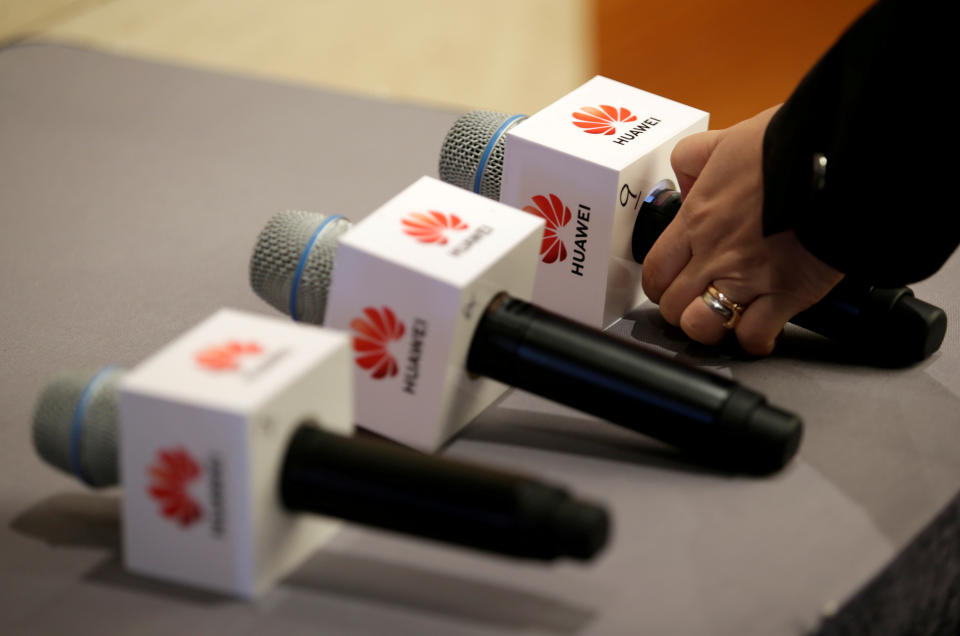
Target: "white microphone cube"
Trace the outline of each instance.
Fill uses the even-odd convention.
[[[503,384],[467,373],[466,364],[471,339],[486,307],[500,291],[525,300],[531,297],[544,221],[430,177],[422,177],[340,237],[324,325],[351,332],[356,393],[356,424],[409,446],[433,452],[507,390]]]
[[[124,561],[128,569],[142,574],[241,597],[255,597],[295,567],[331,537],[340,523],[332,519],[287,513],[281,505],[279,486],[282,461],[295,427],[309,420],[332,432],[350,436],[353,430],[352,363],[345,334],[232,310],[220,310],[127,373],[119,388],[121,482],[125,486],[122,509]]]
[[[547,218],[533,298],[538,305],[598,328],[606,327],[643,302],[639,264],[634,261],[631,250],[632,232],[640,205],[660,180],[675,179],[669,156],[679,139],[707,129],[709,114],[599,75],[512,128],[506,134],[500,202]]]

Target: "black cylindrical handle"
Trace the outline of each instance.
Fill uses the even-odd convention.
[[[610,526],[606,510],[595,504],[575,499],[565,490],[527,477],[424,454],[383,442],[343,437],[307,424],[300,426],[291,439],[281,472],[280,493],[284,506],[291,511],[313,512],[390,530],[502,554],[545,561],[564,556],[582,560],[591,559],[606,543]]]
[[[816,304],[789,321],[824,336],[856,351],[863,359],[882,365],[900,366],[922,361],[939,349],[945,335],[947,320],[944,310],[914,297],[912,290],[906,287],[880,288],[846,279]],[[654,191],[643,202],[633,229],[632,244],[633,258],[641,264],[655,241],[676,215],[681,205],[681,195],[675,190],[667,188]]]
[[[681,205],[681,194],[675,190],[669,189],[661,189],[650,193],[641,206],[634,226],[632,238],[632,254],[636,262],[642,263],[655,242],[676,215]]]
[[[733,381],[662,356],[635,343],[619,339],[502,293],[488,308],[477,329],[466,361],[469,370],[587,412],[707,458],[710,462],[738,470],[764,473],[780,469],[796,452],[803,432],[799,417],[768,405],[764,397]]]
[[[918,299],[908,287],[890,288],[879,288],[844,280],[819,302],[794,317],[791,322],[856,349],[859,354],[879,364],[899,366],[922,361],[939,349],[946,333],[947,317],[942,309]]]

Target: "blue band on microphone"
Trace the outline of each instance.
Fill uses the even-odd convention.
[[[662,409],[670,411],[684,417],[706,424],[713,424],[714,418],[710,412],[639,387],[627,381],[608,378],[597,374],[593,369],[570,367],[572,374],[578,376],[582,380],[596,386],[606,385],[603,387],[623,395],[627,395],[639,401],[654,404]],[[553,365],[562,364],[551,354],[538,351],[533,347],[523,345],[515,352],[522,360],[531,360],[540,365]]]
[[[505,120],[495,132],[486,146],[479,162],[475,178],[473,191],[479,195],[480,184],[486,164],[496,144],[511,124],[519,119],[527,117],[522,114],[517,114]]]
[[[109,365],[98,371],[87,384],[82,392],[72,417],[70,431],[70,446],[69,450],[71,467],[74,474],[82,481],[89,486],[94,486],[90,482],[83,469],[81,455],[81,443],[83,423],[88,405],[100,383],[108,373],[118,369],[113,365]]]
[[[325,219],[317,228],[312,235],[302,253],[295,271],[293,281],[291,287],[289,301],[289,314],[296,322],[298,319],[296,308],[296,304],[301,277],[310,253],[319,236],[324,228],[333,221],[343,216],[336,214]]]

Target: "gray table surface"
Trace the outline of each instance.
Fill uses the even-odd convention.
[[[440,139],[458,114],[138,61],[47,43],[0,49],[0,536],[0,633],[231,633],[484,634],[488,633],[695,634],[800,634],[815,628],[824,609],[842,602],[882,568],[960,487],[960,344],[955,323],[935,357],[905,371],[860,367],[817,339],[791,329],[772,358],[751,362],[689,344],[646,306],[615,330],[727,375],[766,393],[773,402],[803,414],[808,431],[799,456],[785,471],[767,480],[720,475],[687,465],[652,442],[531,396],[515,393],[484,414],[445,450],[447,454],[533,472],[608,502],[616,524],[611,546],[592,564],[530,565],[351,526],[257,603],[246,603],[128,574],[119,559],[118,491],[92,492],[42,465],[31,448],[29,429],[34,399],[45,382],[59,370],[136,362],[222,305],[272,314],[248,289],[245,269],[254,238],[270,214],[290,207],[342,213],[357,219],[423,174],[434,174]],[[918,295],[958,316],[960,258],[954,257],[937,276],[915,286]]]

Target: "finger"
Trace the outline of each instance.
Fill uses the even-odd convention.
[[[693,275],[694,267],[689,267],[677,278],[675,290],[673,285],[664,296],[660,306],[662,312],[669,322],[673,316],[677,316],[677,323],[690,338],[704,344],[717,344],[728,330],[722,325],[729,319],[710,307],[702,298],[710,285],[729,300],[744,307],[748,306],[758,295],[746,282],[733,279],[718,279],[712,281],[708,274]]]
[[[758,298],[749,304],[735,330],[741,348],[749,354],[761,356],[767,355],[773,351],[778,336],[789,319],[807,307],[796,298],[785,294],[768,294]]]
[[[684,312],[704,291],[709,281],[705,279],[703,274],[694,264],[688,264],[674,279],[660,297],[659,305],[661,314],[670,324],[682,326],[681,320]]]
[[[641,273],[641,281],[644,292],[654,303],[659,303],[662,295],[691,259],[692,252],[687,233],[684,229],[685,225],[682,219],[675,219],[667,227],[653,245],[643,261]]]
[[[707,305],[703,300],[702,294],[689,303],[683,311],[680,321],[680,327],[689,338],[702,344],[711,346],[718,344],[728,335],[730,330],[723,326],[726,319]]]
[[[671,165],[677,177],[682,197],[684,200],[709,159],[721,137],[723,130],[712,130],[688,136],[680,140],[674,148],[671,154]]]

